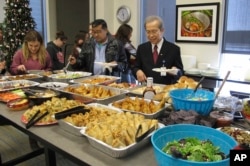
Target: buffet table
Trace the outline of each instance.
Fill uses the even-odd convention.
[[[56,161],[55,152],[59,153],[66,158],[79,165],[93,165],[104,166],[117,165],[121,166],[140,165],[147,165],[152,166],[157,164],[155,159],[152,145],[149,143],[143,147],[123,158],[114,158],[94,148],[88,141],[86,137],[82,136],[77,136],[71,133],[66,131],[60,126],[58,124],[41,126],[34,126],[26,130],[25,124],[20,120],[25,111],[10,111],[4,103],[0,103],[1,110],[0,112],[0,116],[5,119],[9,121],[15,127],[32,138],[41,143],[45,153],[46,165],[51,166],[56,165]],[[101,99],[98,103],[106,105],[116,100],[124,99],[127,94],[120,94],[118,96],[101,101]],[[67,98],[74,98],[74,96],[67,96]],[[235,124],[243,124],[240,121]],[[40,83],[46,81],[39,81]],[[67,92],[64,96],[68,94]]]
[[[124,158],[119,159],[113,158],[102,152],[96,149],[91,146],[86,138],[82,136],[76,136],[63,130],[58,125],[42,126],[38,127],[36,126],[26,129],[24,124],[21,121],[21,117],[24,111],[9,111],[5,104],[0,103],[1,109],[0,116],[10,121],[16,128],[38,141],[44,146],[46,162],[46,165],[56,165],[55,152],[57,152],[79,165],[94,165],[103,166],[118,165],[122,166],[131,165],[156,165],[156,162],[154,158],[153,150],[151,143],[139,150]],[[119,96],[122,98],[125,96]]]

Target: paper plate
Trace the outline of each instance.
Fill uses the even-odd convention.
[[[152,70],[156,72],[161,72],[159,73],[163,72],[170,73],[174,75],[176,75],[178,71],[178,69],[173,69],[159,68],[153,68]]]

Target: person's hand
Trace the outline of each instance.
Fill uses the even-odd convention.
[[[142,70],[138,70],[136,73],[137,79],[139,82],[145,82],[147,78],[143,71]]]
[[[73,65],[76,63],[76,57],[71,55],[70,55],[68,59],[68,60],[72,66]]]
[[[108,63],[108,64],[112,64],[108,66],[112,68],[113,68],[117,66],[118,65],[116,61],[113,61]]]
[[[166,72],[171,75],[176,75],[178,71],[178,68],[174,66],[170,69],[175,69],[177,71]]]
[[[26,71],[26,67],[24,65],[20,65],[16,68],[20,71],[25,72]]]
[[[6,61],[2,61],[1,63],[0,61],[0,70],[1,70],[5,69],[6,65]]]

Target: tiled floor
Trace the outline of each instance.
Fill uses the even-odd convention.
[[[29,137],[13,127],[8,125],[3,125],[5,126],[0,126],[0,151],[1,157],[3,162],[10,160],[14,158],[25,154],[31,151],[31,149],[29,143]],[[46,165],[44,156],[43,154],[34,158],[21,163],[16,166],[35,166],[33,165],[40,166],[44,166]],[[57,166],[77,166],[76,164],[66,159],[62,156],[60,154],[56,154],[57,162]]]

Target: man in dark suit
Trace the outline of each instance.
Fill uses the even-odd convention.
[[[137,55],[136,59],[136,63],[133,69],[133,72],[139,82],[142,82],[146,81],[147,77],[153,77],[154,83],[165,84],[174,84],[179,78],[183,72],[183,66],[181,57],[180,52],[180,48],[176,45],[167,41],[163,36],[164,32],[163,22],[161,18],[157,16],[150,16],[146,18],[144,25],[146,32],[147,37],[149,41],[142,44],[138,46],[136,55]],[[178,69],[177,75],[172,72],[160,72],[152,70],[155,68],[160,68],[165,67],[168,69]],[[154,54],[157,49],[156,57],[154,63]]]

